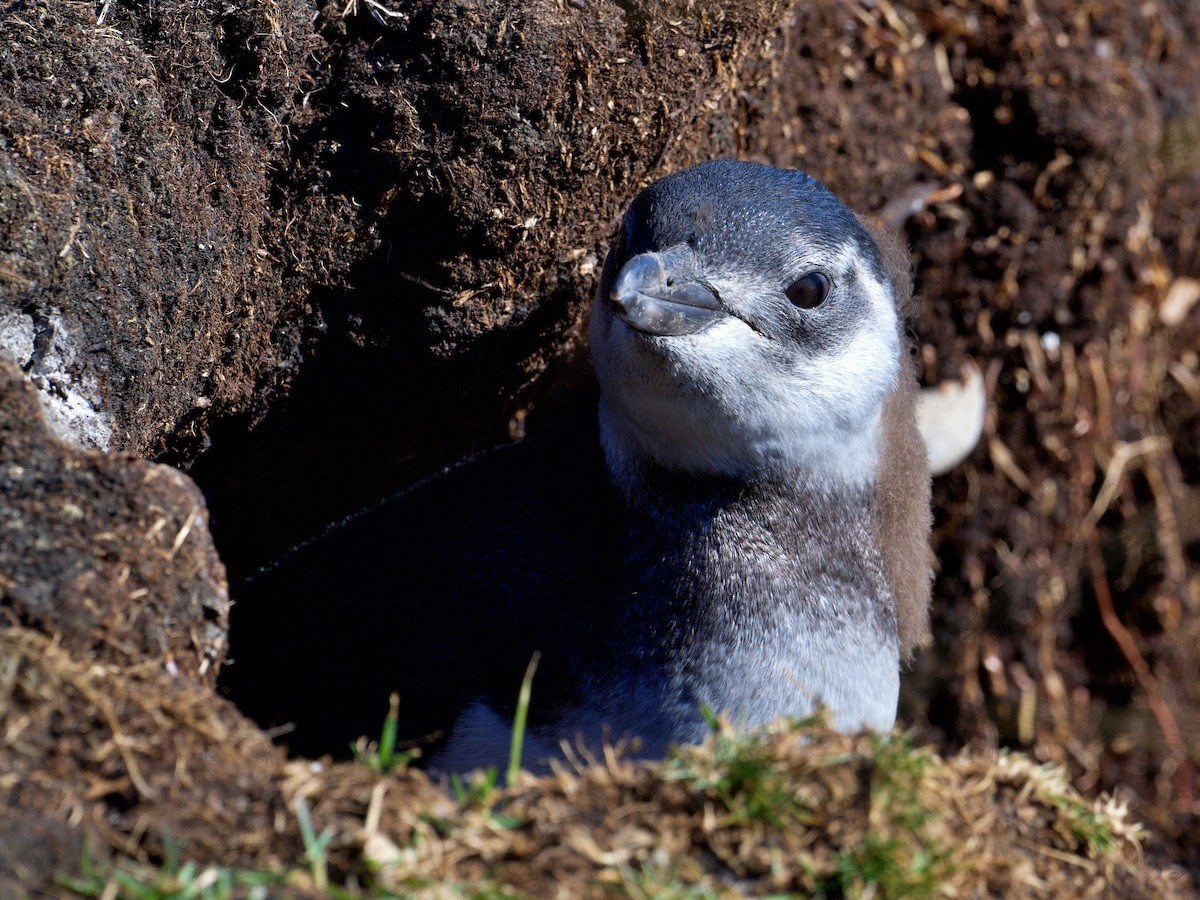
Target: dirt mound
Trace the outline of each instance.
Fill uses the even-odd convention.
[[[12,627],[0,634],[6,729],[20,732],[2,751],[10,811],[0,818],[0,834],[17,837],[0,845],[0,875],[36,892],[56,882],[88,897],[137,885],[162,892],[271,884],[287,896],[323,895],[329,884],[357,884],[434,896],[467,888],[538,897],[557,892],[589,897],[701,889],[708,895],[741,896],[783,891],[858,894],[873,884],[887,896],[927,895],[935,889],[1007,895],[1034,889],[1056,896],[1186,897],[1186,877],[1147,868],[1140,862],[1139,831],[1119,802],[1085,803],[1058,773],[1019,757],[965,756],[947,763],[897,737],[842,737],[813,722],[746,737],[720,730],[701,747],[682,750],[663,763],[632,763],[616,753],[499,791],[480,772],[457,800],[419,771],[379,772],[362,763],[291,763],[233,709],[187,679],[172,678],[157,667],[126,668],[81,663],[38,632]],[[90,841],[42,811],[68,809]],[[36,856],[23,853],[31,835],[39,837]]]
[[[229,602],[224,569],[209,538],[205,502],[193,482],[177,470],[128,455],[72,450],[44,429],[34,389],[11,362],[0,357],[0,595],[2,620],[53,635],[59,652],[84,660],[126,667],[164,667],[212,686],[226,651]]]

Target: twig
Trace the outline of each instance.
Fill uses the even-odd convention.
[[[1113,432],[1111,408],[1112,402],[1111,390],[1105,370],[1105,361],[1093,347],[1089,347],[1089,351],[1087,360],[1096,393],[1095,400],[1096,424],[1098,432],[1097,438],[1106,441],[1111,440]]]
[[[168,558],[173,558],[178,552],[186,540],[199,517],[199,507],[194,507],[190,512],[175,538],[168,554]]]
[[[1104,481],[1095,501],[1081,525],[1080,533],[1093,530],[1118,493],[1125,468],[1133,460],[1140,456],[1170,449],[1170,441],[1162,436],[1151,436],[1132,443],[1123,443],[1118,445],[1106,470]]]
[[[131,781],[135,788],[142,797],[152,799],[158,797],[157,793],[142,776],[135,757],[130,748],[131,742],[122,730],[119,719],[113,707],[102,693],[94,688],[90,682],[89,673],[77,671],[75,666],[59,662],[61,669],[55,673],[58,678],[68,683],[96,708],[110,729],[113,744],[124,762]],[[64,657],[57,643],[47,643],[44,649],[59,660]]]
[[[1186,594],[1187,566],[1180,525],[1172,500],[1172,495],[1183,496],[1177,465],[1172,458],[1170,470],[1167,474],[1155,467],[1147,467],[1144,472],[1154,498],[1157,530],[1157,545],[1162,554],[1169,587],[1172,593],[1182,598]],[[1168,477],[1173,482],[1174,492],[1168,488]]]
[[[399,19],[407,18],[408,13],[392,10],[376,0],[362,0],[380,26],[387,24],[385,17]],[[352,14],[357,16],[359,5],[359,0],[348,0],[339,17],[344,18]]]
[[[405,18],[407,13],[392,10],[384,6],[376,0],[365,0],[368,7],[376,14],[376,18],[379,18],[378,13],[391,18]]]
[[[1194,802],[1192,779],[1191,758],[1183,744],[1178,725],[1157,681],[1133,637],[1116,614],[1100,548],[1099,537],[1092,521],[1085,520],[1080,529],[1080,533],[1086,545],[1093,592],[1103,624],[1118,646],[1138,681],[1171,754],[1178,762],[1175,777],[1179,807],[1190,810]],[[1091,466],[1091,460],[1081,454],[1081,466]],[[1109,468],[1111,472],[1117,461],[1118,452]],[[1105,487],[1110,483],[1106,474]]]

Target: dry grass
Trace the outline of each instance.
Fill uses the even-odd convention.
[[[241,896],[259,881],[287,893],[346,892],[353,896],[730,896],[787,893],[830,896],[1184,896],[1184,883],[1142,863],[1138,827],[1119,800],[1084,801],[1059,772],[1020,755],[961,755],[947,761],[901,736],[838,736],[816,721],[778,724],[763,733],[739,734],[722,725],[699,747],[682,748],[663,762],[638,762],[610,748],[598,759],[575,758],[541,778],[522,773],[510,788],[491,787],[479,779],[457,799],[422,772],[401,768],[384,775],[360,763],[288,762],[233,710],[203,688],[156,670],[95,665],[72,658],[43,635],[13,626],[0,633],[3,750],[4,791],[25,813],[37,812],[89,833],[88,866],[75,859],[37,875],[47,883],[59,875],[58,892],[100,896],[174,896],[188,887],[199,896]]]

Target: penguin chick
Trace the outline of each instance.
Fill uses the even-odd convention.
[[[401,737],[441,736],[425,743],[427,763],[455,772],[507,759],[514,700],[533,651],[541,653],[528,716],[525,764],[537,766],[567,741],[637,736],[647,756],[705,735],[704,706],[751,725],[828,706],[837,727],[887,729],[895,718],[900,662],[924,633],[928,598],[929,474],[914,415],[915,377],[902,334],[911,294],[906,255],[891,239],[861,222],[818,182],[800,172],[720,160],[675,173],[649,186],[633,201],[605,265],[589,329],[600,398],[583,425],[488,453],[332,528],[235,591],[227,688],[241,707],[265,725],[295,722],[291,749],[312,754],[343,748],[358,735],[376,732],[391,690],[399,692]]]
[[[899,661],[924,634],[930,581],[926,544],[929,530],[929,474],[913,411],[916,382],[903,338],[902,311],[912,298],[906,260],[881,230],[873,233],[817,181],[802,173],[734,161],[714,161],[668,176],[636,197],[605,267],[588,334],[601,389],[600,426],[608,475],[629,506],[633,539],[626,560],[631,595],[645,620],[669,622],[655,650],[664,675],[671,738],[698,736],[690,706],[702,702],[753,723],[827,704],[838,727],[887,729],[895,719]]]

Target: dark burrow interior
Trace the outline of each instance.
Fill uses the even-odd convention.
[[[189,471],[208,499],[213,539],[227,570],[232,600],[229,659],[217,688],[273,733],[295,755],[349,757],[353,738],[342,728],[323,723],[320,703],[291,705],[285,672],[274,678],[266,661],[291,648],[313,654],[328,695],[364,705],[356,718],[365,737],[377,736],[388,708],[387,684],[363,685],[360,671],[325,658],[313,636],[339,633],[328,643],[332,655],[351,645],[384,660],[390,656],[389,641],[377,624],[384,620],[404,629],[393,598],[386,596],[353,605],[336,596],[317,609],[238,602],[253,575],[335,524],[384,500],[440,476],[455,464],[519,440],[586,430],[595,413],[596,391],[585,352],[568,353],[531,386],[498,385],[484,350],[470,367],[427,366],[420,376],[420,397],[412,396],[413,373],[398,370],[390,354],[372,357],[317,350],[283,402],[252,428],[243,420],[213,430],[211,444]],[[429,727],[430,716],[414,698],[402,698],[399,710],[401,738],[419,745],[445,737]],[[434,512],[450,521],[463,510],[447,507]],[[255,679],[238,678],[239,667],[255,671]],[[286,705],[289,716],[280,720],[273,707]],[[353,564],[346,566],[346,579],[354,581]]]

